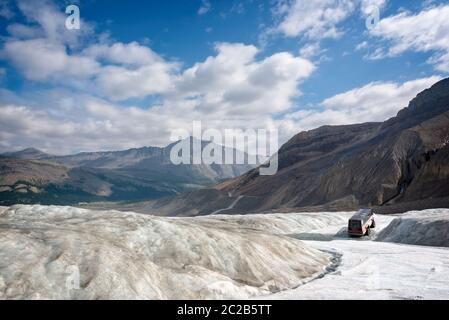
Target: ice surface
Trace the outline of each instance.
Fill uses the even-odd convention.
[[[347,299],[356,300],[392,300],[449,299],[449,249],[429,247],[413,246],[391,243],[351,240],[347,239],[324,242],[316,241],[305,241],[309,245],[326,250],[333,251],[341,255],[341,262],[334,271],[319,279],[310,282],[297,288],[258,298],[259,299],[276,299],[299,300],[305,299],[322,300],[343,300]]]
[[[408,244],[445,247],[449,247],[449,209],[433,209],[435,210],[416,211],[408,213],[392,221],[377,237],[377,241],[392,242]]]
[[[374,241],[369,238],[354,239],[345,237],[344,232],[351,213],[299,213],[235,216],[220,215],[194,218],[165,218],[112,211],[93,211],[67,207],[15,206],[10,208],[0,207],[0,299],[227,299],[265,298],[270,299],[449,299],[449,248],[441,248]],[[379,240],[441,246],[447,242],[449,210],[440,209],[409,213],[395,216],[376,216],[376,234]],[[75,286],[79,271],[79,289]]]
[[[290,237],[272,234],[261,230],[274,230],[284,233],[306,227],[300,223],[289,225],[293,217],[288,215],[274,219],[272,224],[264,217],[242,217],[164,218],[112,211],[92,211],[69,207],[43,206],[15,206],[0,209],[0,298],[7,299],[219,299],[223,298],[240,299],[266,294],[295,287],[323,272],[331,261],[328,254],[309,247]]]
[[[303,241],[308,245],[340,255],[340,261],[336,268],[321,278],[310,282],[297,288],[258,298],[267,299],[355,299],[359,300],[368,299],[449,299],[449,248],[379,242],[383,240],[401,242],[410,241],[414,244],[423,244],[428,245],[432,243],[439,245],[446,243],[448,231],[449,209],[440,209],[406,213],[402,215],[376,215],[376,231],[378,235],[377,241],[371,241],[367,237],[355,239],[344,237],[345,224],[334,224],[312,231],[307,235],[311,239],[322,239]]]
[[[216,223],[216,221],[225,222],[236,227],[258,230],[269,233],[288,235],[304,232],[309,232],[315,230],[320,230],[327,227],[346,225],[348,220],[352,213],[338,212],[321,212],[319,213],[303,213],[269,214],[235,215],[223,215],[209,216],[201,218],[192,218],[204,222],[211,221],[212,223]]]

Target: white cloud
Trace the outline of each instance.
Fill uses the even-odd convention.
[[[46,38],[49,42],[64,44],[74,47],[80,45],[81,40],[89,36],[93,33],[93,28],[87,21],[82,21],[82,28],[79,30],[68,30],[65,26],[66,16],[63,10],[58,7],[52,2],[49,0],[18,0],[17,3],[18,7],[23,15],[25,16],[28,23],[28,28],[33,28],[35,33],[39,33],[39,37]],[[16,24],[16,30],[18,30],[18,24]],[[13,34],[13,36],[18,36],[17,34]]]
[[[15,38],[20,39],[32,39],[37,38],[41,36],[43,36],[42,30],[37,29],[37,28],[18,23],[14,23],[7,26],[7,30],[10,35]]]
[[[380,122],[395,116],[397,112],[406,107],[411,100],[420,92],[430,87],[441,79],[438,75],[432,77],[419,79],[406,82],[401,84],[392,82],[376,82],[334,96],[327,99],[322,102],[323,110],[312,109],[308,110],[303,110],[293,113],[287,115],[285,127],[294,128],[294,131],[308,130],[314,128],[324,125],[339,125],[369,122]]]
[[[57,86],[50,93],[41,92],[31,107],[24,104],[0,104],[0,116],[5,123],[1,123],[0,135],[4,145],[33,146],[53,152],[64,153],[82,150],[121,149],[151,144],[162,145],[168,143],[171,131],[180,128],[190,129],[193,120],[201,120],[206,128],[224,129],[231,128],[247,129],[250,122],[254,128],[264,128],[273,124],[272,115],[290,108],[293,97],[300,94],[297,86],[316,69],[310,61],[286,52],[277,53],[262,59],[257,58],[259,51],[255,46],[240,44],[221,43],[216,45],[216,55],[211,56],[182,72],[152,52],[135,44],[116,44],[88,48],[78,55],[72,56],[65,52],[63,45],[47,48],[48,43],[40,39],[15,41],[20,44],[16,49],[13,41],[8,44],[20,54],[7,56],[31,79],[42,81],[61,75],[73,75],[77,72],[91,78],[89,94],[96,94],[105,98],[85,97],[79,90],[58,92]],[[122,107],[107,100],[120,100],[136,96],[143,97],[152,94],[161,95],[159,104],[146,109],[134,107]],[[96,63],[114,62],[86,69],[68,69],[67,63],[80,57]],[[35,63],[36,61],[48,61],[50,65]],[[106,48],[117,48],[109,52]],[[31,95],[28,99],[35,100]]]
[[[337,38],[343,33],[338,29],[338,25],[348,17],[356,8],[355,1],[351,0],[317,0],[313,1],[303,0],[295,0],[290,2],[281,1],[278,5],[277,10],[277,15],[282,17],[281,21],[277,27],[277,31],[288,37],[304,36],[311,39]]]
[[[137,108],[122,108],[92,98],[87,100],[76,101],[83,105],[83,118],[72,119],[68,117],[60,118],[53,114],[50,110],[38,109],[26,106],[16,105],[0,105],[0,139],[6,147],[19,149],[31,146],[40,148],[46,151],[58,154],[64,154],[78,151],[115,150],[152,145],[162,145],[166,143],[169,134],[166,129],[170,128],[166,113],[151,112]],[[67,110],[73,114],[76,110]],[[165,126],[155,125],[161,123]]]
[[[361,121],[367,120],[368,112],[372,121],[382,121],[393,116],[401,109],[407,106],[409,102],[420,92],[442,79],[439,77],[432,77],[409,81],[402,84],[387,82],[371,83],[363,87],[352,90],[332,97],[323,101],[323,105],[327,108],[331,108],[335,110],[343,110],[346,112],[351,112],[356,111],[360,116],[365,118]]]
[[[84,50],[82,54],[98,59],[103,59],[111,63],[122,64],[132,66],[142,66],[159,62],[163,62],[163,59],[148,47],[143,46],[136,42],[133,42],[126,44],[118,42],[110,45],[108,44],[94,44]]]
[[[366,41],[364,41],[360,43],[356,46],[355,50],[356,48],[356,51],[358,51],[366,49],[369,47],[369,43]]]
[[[426,9],[416,14],[405,12],[393,16],[382,19],[376,28],[370,31],[373,36],[378,37],[386,42],[389,46],[377,48],[369,57],[373,59],[379,59],[387,57],[397,56],[409,50],[419,52],[429,52],[435,54],[428,62],[434,64],[437,70],[449,73],[449,5],[443,5]]]
[[[63,45],[51,42],[46,39],[33,39],[31,40],[14,40],[6,42],[4,48],[4,54],[18,69],[22,71],[26,78],[32,80],[46,80],[57,77],[89,77],[99,71],[99,65],[96,61],[86,57],[67,54],[66,47]]]
[[[361,10],[363,15],[367,16],[371,15],[373,12],[373,8],[376,8],[381,9],[385,7],[387,3],[387,0],[362,0],[361,3]]]
[[[335,39],[340,38],[346,31],[342,25],[347,19],[359,10],[363,19],[372,14],[374,8],[383,9],[387,4],[387,0],[318,0],[314,1],[300,0],[278,0],[273,12],[277,22],[275,26],[267,29],[260,37],[260,41],[265,45],[269,37],[280,33],[286,37],[301,37],[307,41],[300,50],[300,56],[307,58],[312,58],[323,54],[326,50],[321,48],[320,41],[328,38]],[[327,59],[327,57],[322,57],[321,59]],[[363,49],[360,46],[357,50]]]
[[[66,153],[82,150],[92,151],[122,149],[147,145],[167,145],[171,130],[183,128],[189,129],[193,120],[202,120],[205,128],[225,129],[230,128],[267,128],[275,125],[280,127],[283,142],[299,131],[327,124],[345,124],[357,122],[384,120],[403,108],[412,97],[438,80],[434,77],[403,83],[375,83],[326,99],[322,104],[323,110],[311,109],[279,116],[291,109],[295,97],[301,94],[299,85],[314,72],[316,66],[306,58],[321,53],[319,39],[303,47],[299,56],[286,52],[280,52],[261,57],[257,47],[240,43],[218,43],[215,47],[216,53],[185,69],[159,55],[148,47],[135,42],[127,43],[99,40],[93,36],[87,44],[77,38],[68,41],[60,38],[57,33],[58,27],[43,18],[52,15],[41,12],[32,27],[25,25],[9,25],[10,36],[5,43],[3,55],[22,72],[27,79],[44,82],[51,81],[53,92],[38,92],[39,100],[23,96],[20,103],[0,103],[0,137],[2,148],[35,146],[51,152]],[[336,4],[333,8],[321,7],[318,16],[321,20],[309,30],[297,31],[309,38],[320,38],[319,32],[337,35],[340,31],[337,25],[354,9],[344,1],[318,0],[314,5],[329,3]],[[158,95],[158,103],[145,109],[121,105],[117,102],[134,97],[146,97],[151,95]],[[57,80],[79,78],[86,87],[70,87],[62,92]]]
[[[170,90],[173,80],[171,74],[172,66],[167,63],[161,62],[151,64],[135,69],[128,69],[124,67],[116,66],[106,66],[102,68],[95,80],[97,92],[106,97],[112,100],[117,101],[125,100],[129,98],[138,97],[145,97],[151,95],[164,93]]]
[[[308,59],[316,56],[326,51],[326,50],[321,49],[320,44],[318,43],[309,43],[302,47],[299,52],[300,56]]]
[[[246,129],[250,120],[259,129],[273,124],[272,116],[291,107],[293,98],[300,94],[299,86],[315,69],[313,63],[306,59],[287,52],[279,52],[259,59],[258,47],[237,43],[216,43],[216,54],[183,70],[180,64],[168,61],[149,48],[136,42],[122,43],[94,36],[87,41],[75,38],[68,42],[58,36],[59,25],[50,21],[44,17],[60,17],[49,3],[40,10],[37,17],[30,17],[33,25],[13,24],[7,27],[11,37],[6,38],[2,56],[23,73],[26,79],[50,84],[52,89],[46,90],[17,99],[8,99],[0,107],[2,145],[33,146],[54,152],[63,153],[81,150],[120,149],[152,144],[161,145],[168,143],[172,130],[182,128],[189,129],[193,120],[202,120],[205,128],[225,129],[230,128]],[[136,107],[122,106],[116,102],[135,97],[142,98],[157,94],[157,104],[144,109]],[[21,7],[25,15],[31,14],[28,2]]]
[[[3,148],[35,146],[50,152],[59,153],[69,153],[81,150],[91,151],[100,150],[116,150],[151,145],[167,145],[172,130],[183,128],[189,130],[194,120],[202,120],[204,129],[211,128],[222,130],[229,128],[266,128],[279,127],[281,143],[285,142],[300,131],[312,129],[324,125],[338,125],[377,121],[383,121],[393,116],[401,109],[407,106],[409,101],[418,93],[432,85],[441,78],[431,77],[400,83],[373,83],[326,99],[321,104],[323,109],[306,109],[288,114],[276,120],[270,115],[270,109],[266,108],[250,115],[250,119],[240,114],[237,119],[226,113],[227,109],[211,108],[206,112],[200,108],[202,101],[180,99],[147,109],[132,107],[125,108],[93,97],[78,97],[57,114],[52,108],[46,109],[16,105],[0,105],[0,137],[3,143]],[[53,94],[52,101],[54,105],[63,106],[68,98],[62,95],[57,101]]]
[[[36,22],[36,25],[11,24],[7,27],[11,37],[7,38],[2,51],[4,57],[17,67],[28,80],[45,82],[49,81],[67,84],[83,79],[85,87],[90,87],[91,92],[107,97],[113,100],[123,100],[133,97],[142,97],[167,91],[172,81],[172,72],[177,69],[177,65],[166,61],[150,49],[135,42],[127,44],[117,42],[109,44],[104,42],[91,45],[86,48],[79,49],[82,43],[78,39],[81,35],[71,34],[66,40],[65,35],[65,17],[50,4],[45,2],[40,6],[36,5],[34,16],[33,3],[24,0],[19,6],[30,20]],[[89,24],[83,22],[83,29]]]
[[[194,101],[198,102],[198,107],[206,112],[206,108],[219,110],[221,114],[257,115],[258,113],[271,114],[288,109],[291,103],[291,99],[299,94],[297,89],[300,82],[310,76],[315,68],[311,62],[303,58],[297,57],[285,52],[277,53],[259,61],[255,58],[259,50],[255,47],[250,45],[221,43],[216,46],[217,56],[207,58],[204,62],[198,63],[184,72],[175,83],[174,96],[184,98],[195,97]]]
[[[88,78],[95,74],[99,71],[100,64],[94,59],[75,53],[85,39],[92,34],[93,30],[90,24],[83,21],[81,30],[71,31],[67,30],[65,26],[66,14],[50,1],[44,0],[37,1],[31,0],[17,0],[17,6],[26,19],[27,24],[13,23],[7,26],[9,36],[4,38],[4,44],[1,54],[19,69],[27,79],[43,81],[50,80],[71,80],[67,78]]]
[[[201,2],[201,6],[198,10],[198,14],[201,15],[203,15],[207,13],[211,10],[211,5],[209,0],[202,0]]]
[[[55,80],[65,82],[70,82],[78,78],[93,80],[90,85],[93,92],[114,100],[125,100],[132,97],[144,97],[149,95],[167,92],[173,82],[172,73],[178,69],[178,64],[168,62],[156,54],[149,48],[134,42],[129,44],[117,43],[110,45],[103,44],[90,46],[80,53],[76,54],[69,54],[68,49],[64,44],[52,42],[44,38],[24,40],[10,40],[6,42],[3,51],[4,56],[20,70],[28,80],[45,81]]]

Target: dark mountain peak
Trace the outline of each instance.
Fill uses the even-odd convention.
[[[449,79],[445,79],[419,94],[395,117],[383,123],[370,123],[342,126],[326,126],[297,134],[279,150],[279,170],[274,176],[259,176],[257,169],[253,170],[242,176],[216,186],[225,195],[242,196],[243,200],[236,205],[231,213],[259,212],[282,208],[311,208],[318,211],[329,210],[351,210],[361,206],[366,207],[380,206],[400,211],[403,205],[410,204],[410,209],[436,208],[440,203],[449,201],[449,150],[448,146],[449,128]],[[213,212],[210,199],[200,202],[201,212]]]
[[[442,112],[441,108],[445,108],[444,112],[445,111],[449,110],[449,104],[447,103],[447,99],[449,96],[449,78],[440,81],[435,84],[430,88],[425,90],[417,95],[409,104],[408,108],[403,109],[399,114],[405,114],[423,109],[422,111],[429,112]]]
[[[386,121],[383,126],[383,128],[390,128],[392,127],[399,130],[414,126],[422,122],[430,119],[442,113],[449,111],[449,78],[439,81],[430,88],[425,90],[420,93],[412,100],[410,102],[407,108],[400,110],[396,117]]]

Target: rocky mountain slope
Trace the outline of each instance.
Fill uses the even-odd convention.
[[[403,110],[395,117],[383,123],[321,128],[305,133],[298,134],[279,150],[280,171],[274,176],[259,177],[256,170],[218,187],[225,191],[252,196],[257,196],[261,202],[260,209],[269,209],[277,206],[298,207],[314,206],[339,202],[345,207],[386,205],[401,202],[435,198],[449,197],[449,78],[436,84],[432,88],[421,93]]]
[[[421,93],[411,101],[408,107],[399,112],[397,116],[382,123],[370,123],[342,126],[327,126],[306,132],[301,132],[279,149],[279,172],[273,176],[260,176],[257,168],[243,175],[215,186],[215,192],[208,191],[208,196],[202,191],[193,192],[188,196],[177,197],[166,204],[162,203],[154,208],[167,214],[181,215],[200,214],[208,214],[216,210],[214,203],[215,199],[225,199],[224,208],[238,197],[244,196],[229,213],[255,212],[293,208],[315,208],[339,210],[353,209],[363,206],[395,206],[410,203],[419,203],[420,209],[434,207],[442,202],[449,203],[449,78],[438,83]],[[195,209],[191,210],[194,202]]]
[[[82,153],[68,156],[52,156],[35,149],[28,149],[14,153],[3,154],[0,158],[0,205],[8,205],[20,203],[31,204],[35,203],[50,204],[75,204],[80,202],[103,201],[130,201],[156,199],[177,194],[187,190],[200,188],[212,185],[225,179],[231,178],[241,175],[255,166],[249,165],[174,165],[170,160],[170,152],[174,143],[164,148],[147,147],[122,151]],[[203,141],[203,148],[208,144]]]

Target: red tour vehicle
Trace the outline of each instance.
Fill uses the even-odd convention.
[[[376,226],[375,219],[375,212],[371,209],[361,209],[349,220],[348,229],[348,235],[353,237],[357,236],[360,237],[365,236],[370,236],[370,230]]]

